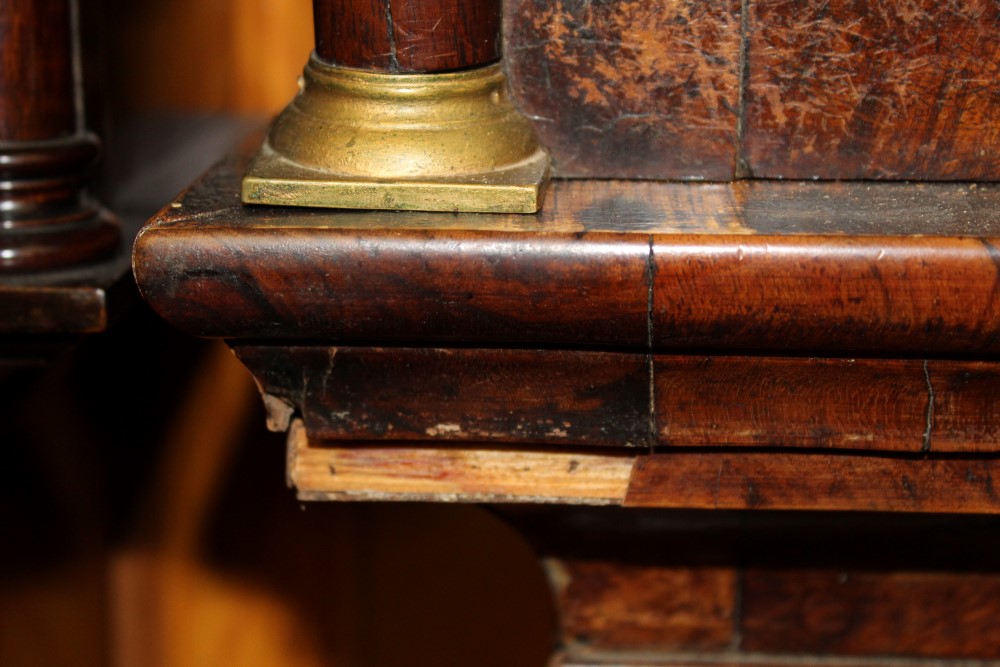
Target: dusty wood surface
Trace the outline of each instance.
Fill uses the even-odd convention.
[[[625,447],[649,446],[649,377],[646,356],[595,352],[397,348],[351,348],[240,346],[235,351],[263,386],[263,391],[290,404],[302,416],[312,438],[367,441],[484,442]]]

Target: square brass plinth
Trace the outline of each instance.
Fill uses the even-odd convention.
[[[242,181],[242,201],[247,204],[381,210],[392,210],[501,213],[533,213],[538,212],[549,176],[549,159],[541,149],[530,158],[513,166],[485,174],[467,175],[443,178],[394,180],[340,176],[306,168],[292,162],[279,155],[265,143],[249,167]]]

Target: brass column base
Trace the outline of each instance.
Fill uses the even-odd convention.
[[[538,210],[549,173],[549,157],[538,144],[530,125],[509,102],[500,65],[444,74],[384,74],[331,66],[313,57],[306,68],[300,93],[275,121],[261,150],[249,167],[242,184],[243,203],[359,209],[532,213]]]

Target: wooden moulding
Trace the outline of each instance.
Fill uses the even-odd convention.
[[[134,270],[145,298],[166,320],[192,334],[231,338],[446,344],[452,342],[530,346],[769,350],[959,355],[1000,353],[1000,301],[994,298],[1000,243],[1000,188],[992,185],[738,182],[723,184],[554,182],[539,216],[324,211],[242,206],[233,197],[247,158],[243,152],[222,164],[145,226],[134,249]]]
[[[999,464],[996,459],[913,458],[771,452],[667,452],[640,455],[628,451],[507,449],[487,444],[453,446],[404,443],[345,443],[311,440],[299,420],[295,420],[289,433],[288,481],[304,500],[427,500],[461,502],[520,502],[700,509],[847,510],[942,513],[1000,513],[1000,500],[993,488]]]
[[[312,437],[322,440],[447,443],[485,442],[561,447],[734,447],[830,449],[921,454],[1000,452],[1000,407],[995,394],[1000,382],[1000,363],[968,361],[783,357],[649,355],[638,353],[558,350],[391,348],[235,345],[236,353],[254,374],[271,404],[300,413]]]

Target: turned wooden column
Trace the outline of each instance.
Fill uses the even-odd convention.
[[[314,16],[317,56],[327,63],[352,68],[395,73],[430,73],[452,71],[481,66],[497,61],[501,55],[501,20],[502,0],[314,0]]]
[[[85,178],[100,151],[98,139],[83,129],[81,106],[77,90],[77,56],[74,43],[74,8],[70,0],[0,0],[0,272],[49,270],[98,259],[111,253],[119,244],[119,224],[85,193]]]

